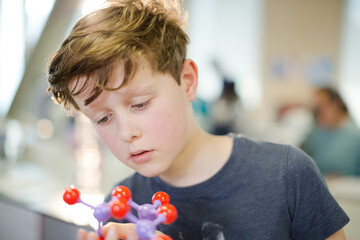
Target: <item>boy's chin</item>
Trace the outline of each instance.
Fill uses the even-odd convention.
[[[154,163],[149,164],[145,164],[140,166],[137,166],[134,170],[140,174],[145,177],[151,178],[161,176],[161,175],[166,173],[169,168],[168,169],[168,165],[165,164],[167,163],[162,162],[161,164],[152,162]]]
[[[161,173],[161,171],[155,171],[157,170],[152,171],[146,170],[138,170],[137,172],[143,176],[146,177],[151,178],[159,176]]]

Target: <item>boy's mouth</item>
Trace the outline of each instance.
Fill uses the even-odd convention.
[[[144,150],[140,150],[140,151],[131,152],[130,154],[130,158],[133,162],[138,164],[143,163],[149,160],[150,159],[153,152],[153,151]]]
[[[145,150],[141,150],[139,151],[138,151],[130,153],[130,155],[131,157],[140,155],[149,151]]]

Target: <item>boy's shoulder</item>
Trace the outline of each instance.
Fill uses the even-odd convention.
[[[246,166],[253,171],[248,174],[263,174],[276,176],[277,175],[286,178],[298,178],[297,182],[311,173],[316,179],[322,179],[321,174],[314,160],[302,150],[295,146],[276,143],[254,139],[245,136],[237,135],[234,138],[234,145],[233,154],[237,160],[241,160],[242,167]]]
[[[268,162],[272,160],[278,162],[282,160],[287,163],[291,160],[291,164],[299,164],[303,163],[308,164],[308,163],[313,164],[312,159],[302,150],[295,146],[266,141],[248,137],[243,135],[233,135],[234,140],[234,144],[233,153],[237,153],[245,156],[252,157],[252,159],[256,159],[258,161],[263,161]]]

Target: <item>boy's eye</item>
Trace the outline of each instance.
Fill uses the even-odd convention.
[[[147,100],[147,101],[137,104],[132,105],[131,107],[139,110],[143,109],[149,104],[150,100]]]
[[[109,121],[109,116],[106,116],[102,118],[96,122],[97,125],[105,123]]]

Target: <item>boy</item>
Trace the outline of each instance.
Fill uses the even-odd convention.
[[[242,136],[214,136],[203,131],[195,121],[191,105],[197,91],[198,73],[196,64],[186,57],[187,36],[181,28],[179,11],[165,8],[155,0],[145,5],[140,0],[121,2],[112,1],[109,5],[79,20],[60,48],[51,58],[48,67],[49,88],[55,100],[66,108],[79,110],[90,119],[100,137],[119,160],[138,172],[119,184],[129,186],[133,194],[133,199],[140,204],[147,203],[154,192],[161,190],[171,195],[171,202],[178,208],[179,216],[175,223],[161,226],[160,230],[175,239],[345,239],[343,228],[349,220],[328,191],[312,161],[302,152],[291,147],[251,140]],[[101,230],[106,239],[136,239],[133,224],[110,223]],[[79,239],[96,239],[94,233],[79,231]]]

